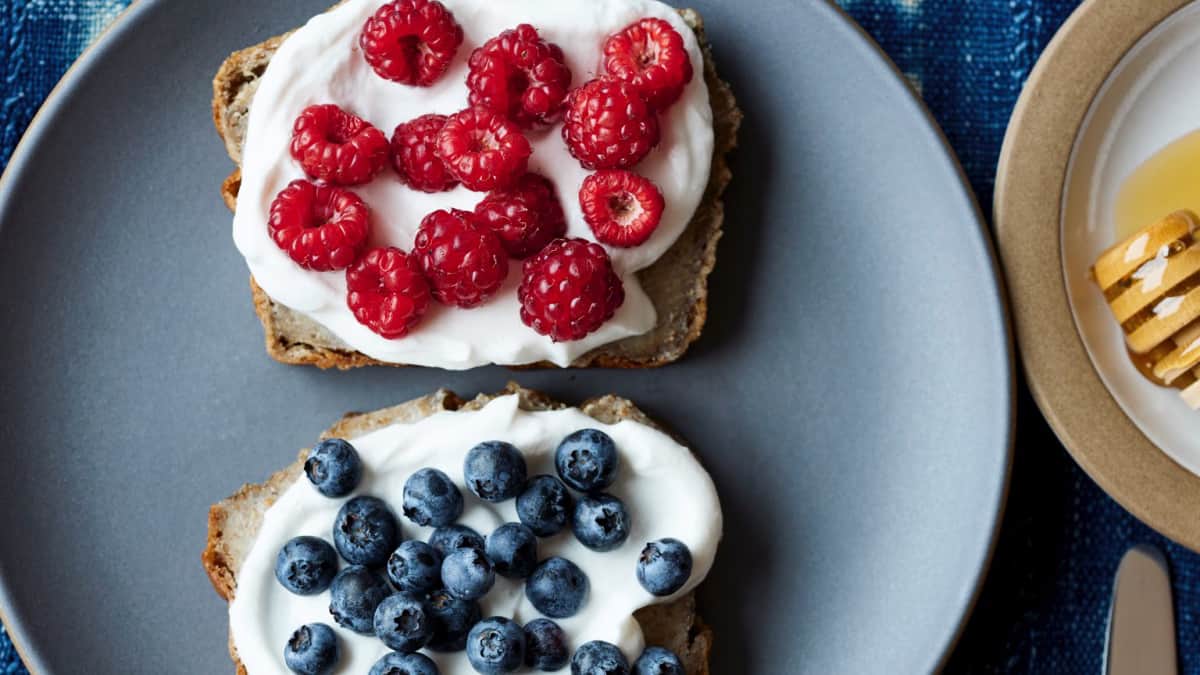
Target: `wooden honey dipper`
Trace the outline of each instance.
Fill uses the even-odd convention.
[[[1131,359],[1145,376],[1159,385],[1180,388],[1185,401],[1195,409],[1200,409],[1200,239],[1195,232],[1200,222],[1192,212],[1178,211],[1145,228],[1103,253],[1092,268],[1093,278],[1103,291],[1111,311],[1123,329]]]

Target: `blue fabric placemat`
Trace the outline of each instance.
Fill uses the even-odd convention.
[[[995,559],[976,610],[946,670],[953,673],[1099,673],[1112,577],[1122,554],[1134,543],[1148,542],[1160,545],[1169,556],[1175,577],[1179,647],[1183,672],[1200,674],[1200,557],[1162,539],[1118,506],[1075,466],[1043,421],[1023,386],[1019,403],[1018,437],[1011,495]],[[876,38],[925,99],[960,157],[985,212],[990,210],[995,168],[1005,128],[1022,85],[1042,49],[1076,5],[1078,0],[840,0],[840,4]],[[128,4],[128,0],[0,0],[0,164],[6,164],[15,144],[46,95],[81,50]],[[0,675],[27,673],[0,627]]]

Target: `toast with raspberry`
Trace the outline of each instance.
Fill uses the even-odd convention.
[[[716,250],[724,218],[723,193],[732,177],[725,156],[734,149],[742,116],[729,85],[719,78],[698,12],[684,9],[679,12],[698,37],[704,51],[704,72],[714,117],[715,144],[710,177],[703,200],[683,234],[659,260],[637,275],[658,313],[658,323],[651,331],[599,347],[573,361],[572,367],[646,368],[660,366],[678,360],[700,335],[707,316],[707,278],[715,264]],[[272,300],[252,279],[250,283],[255,310],[263,324],[267,351],[274,359],[286,363],[345,369],[370,365],[404,365],[383,363],[352,349],[324,327],[300,313]],[[259,80],[286,34],[231,54],[220,68],[214,80],[213,117],[231,159],[239,165],[249,110]],[[241,173],[236,169],[222,184],[222,196],[231,210],[235,209]],[[554,367],[545,362],[534,367]]]
[[[303,464],[308,451],[304,450],[293,464],[273,475],[264,483],[244,486],[230,497],[212,506],[209,513],[207,545],[202,555],[202,561],[214,588],[221,597],[231,602],[237,592],[237,576],[242,561],[250,552],[266,511],[278,496],[304,474]],[[521,408],[532,411],[560,409],[568,406],[510,382],[505,391],[465,401],[446,389],[393,407],[366,414],[349,413],[323,434],[322,439],[336,437],[350,440],[393,423],[413,423],[439,412],[478,410],[498,396],[519,394]],[[690,594],[672,603],[646,607],[635,615],[644,630],[647,645],[665,646],[680,657],[688,675],[708,675],[713,632],[697,615],[694,596]],[[658,427],[629,400],[610,395],[585,402],[579,409],[603,423],[615,423],[626,419]],[[231,639],[229,649],[239,675],[247,675]]]

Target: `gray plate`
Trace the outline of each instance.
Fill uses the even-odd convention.
[[[516,379],[569,401],[611,391],[627,395],[691,440],[718,482],[727,516],[727,538],[700,601],[718,639],[715,673],[916,672],[934,668],[952,643],[986,566],[1007,482],[1011,430],[1012,362],[995,265],[975,206],[942,138],[891,66],[854,26],[822,1],[698,2],[716,45],[718,63],[747,111],[705,336],[683,362],[659,371],[520,372]],[[330,0],[141,0],[69,76],[38,119],[10,165],[0,193],[0,467],[1,608],[31,667],[38,673],[228,673],[225,611],[199,565],[209,504],[283,466],[344,410],[371,410],[448,386],[462,393],[497,390],[513,375],[497,367],[459,374],[425,369],[369,369],[345,373],[279,365],[267,358],[218,186],[231,167],[209,121],[210,78],[227,53],[299,24]]]

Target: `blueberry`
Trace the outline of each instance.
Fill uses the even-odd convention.
[[[525,589],[526,596],[539,612],[551,618],[568,618],[575,615],[585,602],[589,589],[589,579],[578,566],[564,558],[553,557],[544,561],[536,568],[527,581]]]
[[[554,476],[542,475],[531,478],[517,499],[516,506],[519,519],[537,535],[541,537],[553,536],[563,530],[571,518],[574,506],[574,500],[565,485]]]
[[[516,497],[523,487],[527,476],[525,460],[518,449],[509,443],[497,441],[489,441],[478,445],[470,450],[464,462],[464,475],[468,488],[478,497],[489,502],[500,502]]]
[[[403,491],[403,514],[407,519],[420,526],[440,527],[451,524],[461,516],[464,506],[462,495],[459,489],[446,474],[436,469],[426,468],[416,472],[406,481]]]
[[[444,558],[449,554],[463,548],[469,548],[480,551],[484,550],[485,544],[484,538],[474,530],[468,527],[456,524],[438,528],[430,535],[429,544]]]
[[[640,584],[653,595],[663,597],[672,595],[681,589],[691,576],[693,562],[691,554],[687,546],[678,540],[668,538],[655,542],[650,542],[643,548],[637,564],[636,574]]]
[[[419,594],[424,594],[439,588],[441,583],[441,567],[442,557],[431,545],[415,540],[410,540],[402,543],[390,556],[387,563],[387,575],[392,584],[401,591]]]
[[[571,661],[571,675],[630,675],[631,671],[627,660],[620,650],[613,644],[602,641],[593,641],[584,644],[576,651]]]
[[[305,472],[308,478],[321,494],[333,498],[342,497],[351,493],[360,483],[363,471],[361,459],[353,446],[343,439],[335,438],[325,440],[312,449],[304,465]]]
[[[386,504],[378,498],[367,496],[358,496],[345,503],[338,512],[333,529],[333,540],[339,554],[349,563],[377,567],[384,565],[390,553],[396,549],[400,541],[400,531],[395,519]]]
[[[466,548],[452,553],[443,560],[441,575],[444,588],[454,596],[466,600],[476,600],[486,595],[495,583],[495,571],[487,556],[477,550]]]
[[[375,635],[389,648],[401,652],[413,652],[425,646],[432,637],[433,626],[427,615],[423,599],[415,595],[401,592],[384,599],[378,606],[374,614],[373,621]]]
[[[304,675],[322,675],[332,672],[339,658],[339,647],[335,633],[330,627],[324,624],[316,623],[302,626],[294,632],[284,648],[284,662],[292,672]]]
[[[291,539],[281,548],[276,560],[275,575],[280,584],[290,592],[300,595],[313,595],[326,591],[337,572],[338,566],[337,555],[332,546],[322,539],[315,537],[303,536]]]
[[[494,675],[516,671],[524,664],[525,638],[521,627],[512,620],[501,617],[493,617],[481,621],[472,628],[468,637],[466,650],[469,662],[476,671],[484,675]]]
[[[430,594],[427,605],[427,610],[432,620],[434,629],[429,648],[435,651],[444,652],[460,651],[464,649],[469,631],[481,618],[481,609],[477,602],[457,599],[443,589]]]
[[[637,660],[633,667],[633,675],[686,675],[682,662],[673,652],[661,647],[648,647]]]
[[[392,593],[386,580],[376,572],[359,565],[351,565],[341,570],[334,579],[330,587],[330,612],[335,621],[340,625],[355,632],[369,635],[374,633],[374,616],[377,606]]]
[[[595,429],[584,429],[568,435],[556,449],[555,458],[556,469],[564,482],[571,487],[582,492],[597,492],[607,488],[615,481],[618,459],[615,443],[606,433]]]
[[[525,579],[531,574],[537,563],[537,536],[527,527],[519,523],[506,523],[497,528],[486,540],[485,553],[492,562],[496,573],[512,579]]]
[[[393,652],[386,655],[374,664],[367,675],[439,675],[439,670],[437,666],[429,657],[419,653],[411,653],[405,654]]]
[[[570,656],[566,635],[559,625],[549,619],[539,618],[527,623],[524,627],[526,646],[525,662],[528,667],[544,671],[555,671],[563,669],[568,663]]]
[[[577,503],[573,514],[572,529],[577,539],[587,548],[601,552],[611,551],[621,546],[628,538],[631,525],[629,515],[623,503],[611,495],[602,494],[595,496],[585,496]]]

